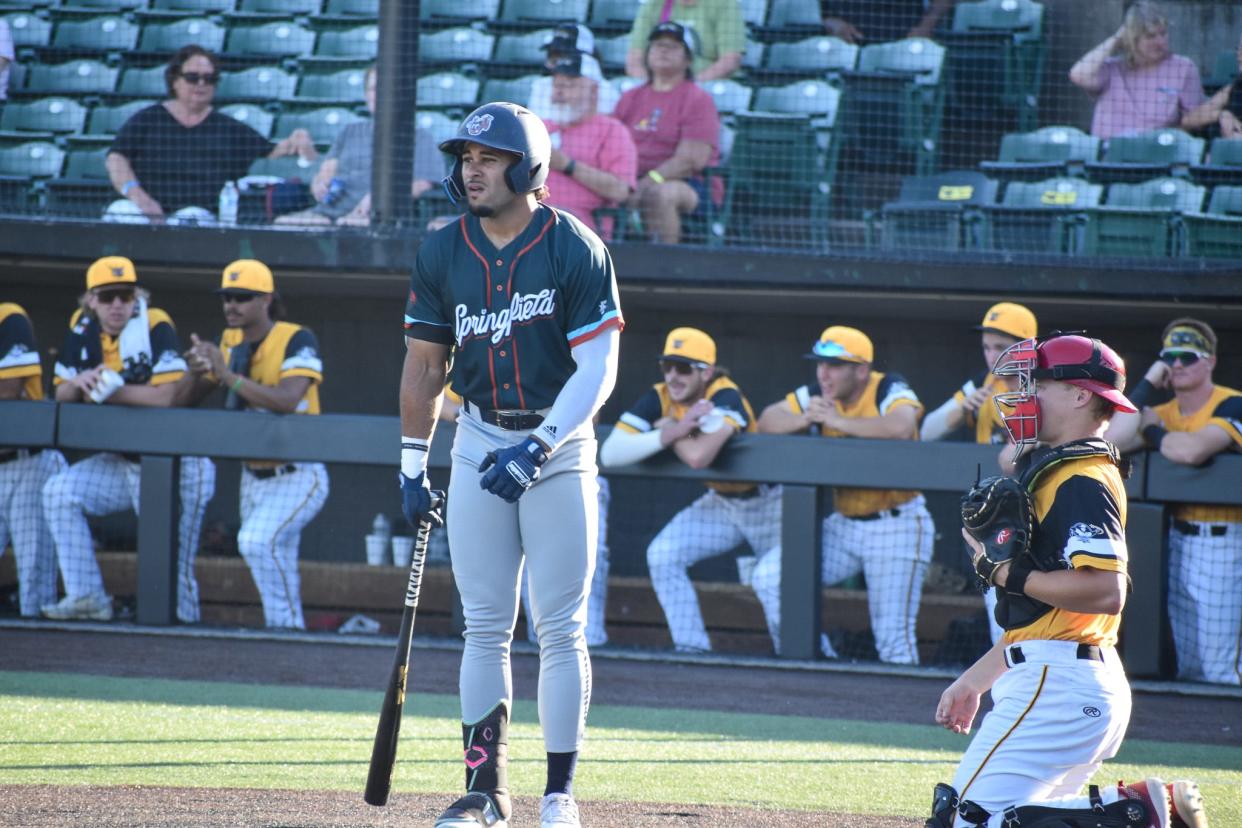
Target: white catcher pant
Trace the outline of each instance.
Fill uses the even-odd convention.
[[[453,573],[463,606],[466,629],[460,676],[462,721],[477,722],[502,700],[512,705],[510,649],[517,616],[523,559],[529,572],[531,612],[540,644],[538,707],[547,752],[576,752],[582,743],[590,694],[591,667],[585,635],[588,591],[595,563],[598,530],[596,442],[589,426],[567,439],[543,466],[539,480],[513,505],[480,488],[477,467],[488,451],[522,442],[528,433],[498,429],[464,413],[458,416],[447,508],[447,518]]]
[[[1242,524],[1230,523],[1224,536],[1186,535],[1175,529],[1170,529],[1169,614],[1177,655],[1178,673],[1181,678],[1236,685],[1242,681],[1240,650],[1242,643]]]
[[[854,520],[835,512],[824,520],[822,535],[822,584],[834,584],[861,572],[866,579],[870,620],[880,660],[888,663],[918,664],[916,625],[923,581],[932,555],[934,527],[923,496],[919,495],[898,507],[898,515],[887,514],[875,520]],[[753,587],[764,609],[768,625],[779,653],[781,550],[777,547],[758,561],[753,576]]]
[[[12,540],[19,586],[19,603],[21,616],[38,617],[42,606],[56,602],[56,561],[54,545],[44,517],[42,501],[42,489],[48,479],[66,467],[66,461],[58,450],[45,449],[38,453],[0,464],[0,556]]]
[[[990,690],[994,707],[983,719],[957,769],[952,785],[963,800],[972,800],[994,815],[989,826],[1000,825],[999,813],[1006,807],[1071,797],[1078,793],[1105,761],[1117,753],[1129,723],[1132,696],[1119,658],[1112,648],[1104,650],[1105,662],[1077,659],[1077,642],[1057,641],[1029,641],[1010,646],[1021,647],[1025,661],[1009,668]],[[953,824],[959,827],[969,825],[958,817]]]
[[[128,460],[116,454],[106,453],[92,456],[70,466],[48,480],[43,489],[43,508],[55,546],[67,596],[74,598],[106,592],[94,551],[86,516],[101,516],[132,508],[138,513],[141,463]],[[199,620],[198,588],[193,569],[199,542],[203,516],[215,489],[215,467],[210,459],[198,457],[182,457],[180,467],[180,489],[181,511],[178,530],[179,553],[177,558],[178,586],[177,616],[182,622],[192,623]]]
[[[671,519],[651,542],[647,550],[647,561],[652,584],[667,619],[674,646],[678,648],[707,651],[712,649],[696,593],[687,570],[695,563],[727,552],[745,541],[759,557],[775,547],[780,537],[781,487],[760,485],[760,494],[750,498],[725,497],[710,489]]]
[[[319,513],[328,495],[328,475],[322,463],[297,463],[295,471],[260,480],[243,465],[240,490],[241,525],[238,536],[239,550],[249,567],[260,595],[267,627],[305,629],[300,592],[300,573],[297,565],[301,530]]]

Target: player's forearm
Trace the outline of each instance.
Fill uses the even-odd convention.
[[[1104,435],[1105,439],[1117,446],[1120,451],[1125,452],[1137,450],[1143,447],[1144,442],[1139,430],[1141,415],[1137,413],[1132,414],[1119,412],[1114,415]]]
[[[166,383],[159,385],[123,385],[107,398],[107,403],[139,407],[170,407],[174,399],[174,383]]]
[[[1004,645],[998,642],[965,671],[959,680],[974,691],[981,693],[988,691],[993,685],[1008,668],[1004,658]]]
[[[965,419],[965,412],[956,399],[951,398],[938,408],[926,416],[921,424],[920,438],[925,441],[939,440],[958,428]]]
[[[904,416],[895,416],[891,413],[881,416],[841,418],[842,422],[832,427],[852,437],[868,439],[910,439],[917,435],[917,424]]]
[[[692,433],[674,442],[671,447],[676,455],[689,467],[695,469],[704,469],[712,464],[725,444],[734,434],[734,428],[727,423],[718,430],[709,434],[698,432]]]
[[[774,403],[766,408],[762,413],[757,422],[757,426],[760,432],[774,434],[792,434],[806,431],[810,425],[810,419],[804,414],[797,414],[785,407],[780,403]]]
[[[14,400],[20,398],[24,387],[25,378],[21,377],[16,377],[0,380],[0,400]]]
[[[619,333],[614,327],[574,347],[572,353],[576,363],[576,368],[558,394],[542,425],[533,432],[533,436],[545,445],[551,453],[558,445],[589,423],[615,387],[619,349]]]
[[[1119,573],[1088,568],[1047,572],[1035,571],[1029,574],[1023,589],[1025,594],[1047,604],[1070,612],[1115,615],[1121,612],[1125,602],[1125,576]],[[1009,567],[1005,567],[998,578],[998,583],[1003,587],[1008,581]]]
[[[446,364],[441,360],[433,358],[431,354],[415,352],[424,350],[415,340],[408,340],[399,394],[402,435],[430,441],[438,416],[438,411],[447,369]]]

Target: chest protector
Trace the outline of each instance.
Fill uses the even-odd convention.
[[[1029,464],[1018,478],[1033,498],[1040,478],[1045,472],[1061,463],[1085,458],[1102,456],[1107,457],[1120,469],[1123,478],[1128,476],[1128,463],[1122,460],[1116,446],[1102,439],[1090,438],[1070,442],[1054,448],[1041,449],[1030,455]],[[1029,625],[1055,608],[1026,594],[1011,594],[998,587],[995,620],[1005,630],[1018,629]],[[1037,514],[1034,519],[1031,544],[1025,560],[1034,570],[1046,572],[1069,569],[1070,565],[1062,555],[1062,545],[1041,532],[1040,519]]]

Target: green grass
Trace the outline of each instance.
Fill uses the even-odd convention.
[[[74,784],[362,790],[381,694],[374,692],[163,680],[136,680],[63,674],[0,672],[0,784]],[[589,736],[575,790],[582,799],[724,804],[924,817],[935,781],[948,780],[967,740],[930,726],[614,706],[592,707]],[[1214,825],[1242,825],[1242,748],[1132,740],[1100,774],[1099,783],[1149,776],[1198,779]],[[394,785],[401,792],[455,792],[461,783],[459,722],[456,697],[417,694],[408,700]],[[511,734],[511,782],[515,792],[534,794],[542,789],[543,753],[534,704],[518,702]]]

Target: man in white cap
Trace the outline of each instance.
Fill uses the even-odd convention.
[[[599,60],[593,32],[588,26],[572,21],[566,21],[553,28],[553,36],[540,48],[547,53],[545,68],[551,70],[556,61],[562,58],[582,54],[589,55]],[[551,75],[536,80],[532,88],[528,108],[545,121],[562,121],[566,120],[553,104]],[[608,83],[602,81],[602,76],[598,85],[598,95],[596,111],[603,114],[611,114],[621,93]]]

